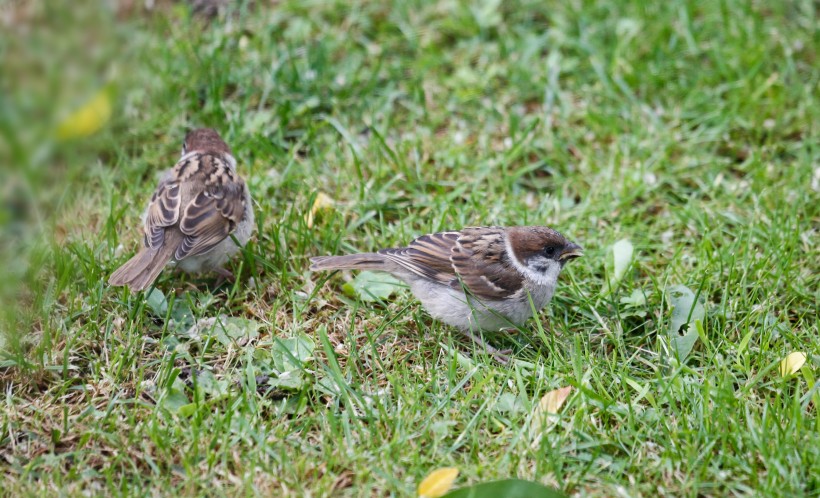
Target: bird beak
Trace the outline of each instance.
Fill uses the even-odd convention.
[[[583,256],[583,249],[578,245],[574,243],[569,243],[564,249],[560,255],[558,259],[561,261],[565,261]]]

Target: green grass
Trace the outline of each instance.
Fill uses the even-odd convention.
[[[443,0],[436,2],[260,2],[207,23],[178,3],[143,12],[141,1],[123,12],[12,3],[4,9],[19,19],[0,35],[2,97],[2,171],[3,345],[0,454],[5,494],[90,494],[329,496],[413,495],[418,482],[435,467],[460,468],[457,486],[508,477],[536,480],[578,496],[820,496],[819,343],[820,120],[817,4],[810,1],[630,2],[484,2],[475,6]],[[550,307],[516,334],[491,341],[515,349],[513,366],[501,366],[425,314],[409,292],[401,289],[386,302],[362,302],[341,292],[347,275],[310,274],[308,257],[396,246],[427,232],[484,224],[553,226],[586,248],[586,256],[568,265]],[[106,286],[107,276],[139,246],[139,216],[160,172],[174,163],[187,126],[215,126],[231,145],[256,200],[258,234],[232,269],[241,276],[236,285],[214,288],[212,278],[163,273],[156,287],[199,320],[221,315],[258,321],[258,336],[236,342],[187,337],[176,323],[154,313],[145,296]],[[663,355],[671,313],[665,291],[679,283],[699,293],[707,308],[702,337],[682,363]],[[115,89],[113,118],[100,133],[81,141],[55,143],[50,131],[61,116],[105,84]],[[316,346],[297,389],[266,390],[257,383],[259,370],[282,339],[305,334]],[[562,386],[574,387],[555,424],[533,445],[532,409],[546,392]],[[636,248],[626,276],[608,293],[613,243],[626,237]],[[781,378],[778,362],[793,350],[807,353],[807,365],[795,377]],[[337,204],[308,227],[305,216],[319,191],[331,196]],[[647,301],[632,308],[622,301],[637,289]],[[220,389],[202,388],[207,371]]]

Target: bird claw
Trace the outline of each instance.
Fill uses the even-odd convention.
[[[217,268],[213,270],[218,276],[214,286],[218,287],[227,281],[232,283],[236,281],[236,279],[234,275],[231,271],[224,268]]]
[[[509,365],[510,361],[510,355],[512,352],[511,348],[500,350],[486,343],[483,338],[472,333],[466,330],[465,335],[472,340],[473,343],[482,348],[491,356],[502,365]]]

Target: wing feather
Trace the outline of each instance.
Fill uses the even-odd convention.
[[[508,298],[520,291],[524,283],[523,277],[511,263],[509,257],[506,253],[504,228],[494,227],[480,227],[478,228],[467,228],[461,231],[443,232],[423,236],[416,239],[406,247],[379,251],[383,255],[406,270],[424,278],[455,288],[466,288],[468,292],[480,299],[501,300]]]
[[[406,247],[393,249],[386,249],[379,252],[404,268],[420,276],[448,285],[455,275],[450,259],[452,248],[456,245],[460,232],[439,232],[417,238]]]
[[[155,249],[160,247],[164,243],[165,237],[165,230],[177,223],[179,218],[180,196],[180,186],[178,182],[169,181],[171,182],[162,182],[152,196],[151,200],[148,207],[144,224],[144,242],[146,246]]]
[[[205,253],[213,248],[231,234],[243,218],[246,206],[246,185],[221,155],[207,153],[199,153],[184,158],[171,169],[154,193],[147,209],[144,230],[144,242],[147,247],[157,249],[165,243],[168,230],[178,230],[184,236],[173,239],[180,241],[174,251],[174,258],[178,260]]]
[[[241,220],[245,208],[244,183],[240,180],[224,186],[206,190],[197,194],[185,208],[178,227],[185,237],[175,253],[175,258],[179,260],[189,256],[202,254],[210,250],[230,235]]]
[[[461,280],[454,285],[463,285],[472,294],[480,299],[495,300],[502,300],[512,297],[521,290],[524,284],[524,278],[511,262],[506,250],[504,229],[497,227],[487,227],[483,228],[471,228],[463,230],[457,246],[454,250],[451,259],[454,268]]]

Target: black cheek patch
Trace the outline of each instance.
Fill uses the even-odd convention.
[[[550,264],[546,261],[539,261],[540,258],[535,257],[529,259],[527,265],[528,267],[537,272],[544,273],[548,270]]]

